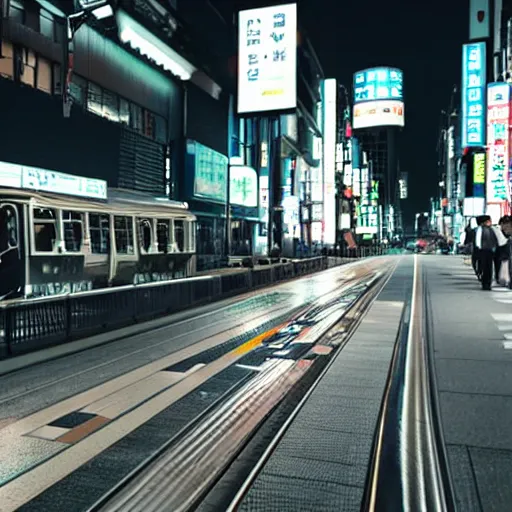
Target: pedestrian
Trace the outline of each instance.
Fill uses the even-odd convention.
[[[480,264],[482,289],[486,291],[490,291],[492,286],[493,266],[496,260],[496,254],[498,249],[502,242],[499,238],[498,232],[504,237],[501,232],[493,228],[490,216],[483,216],[479,219],[481,223],[476,233],[475,240],[475,244],[478,250],[478,257]]]

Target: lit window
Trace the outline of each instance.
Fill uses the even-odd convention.
[[[126,100],[120,97],[119,102],[119,121],[123,124],[124,124],[128,126],[130,125],[130,111],[129,102]]]
[[[86,80],[77,75],[73,74],[72,79],[70,86],[70,93],[74,103],[75,103],[83,107],[87,106],[86,105],[87,91],[87,84]]]
[[[103,90],[103,97],[102,106],[103,116],[111,121],[119,122],[119,109],[118,98],[116,94],[107,90]]]
[[[38,57],[37,62],[37,88],[40,90],[50,94],[52,93],[52,71],[50,62],[44,58]]]
[[[36,86],[35,85],[35,78],[36,58],[35,54],[32,50],[24,48],[20,48],[21,56],[21,60],[19,74],[21,82],[32,87]]]
[[[89,229],[91,244],[91,252],[94,254],[108,254],[110,247],[110,232],[109,215],[105,214],[89,214]]]
[[[167,253],[169,245],[169,230],[170,224],[169,220],[162,219],[157,221],[157,237],[158,253]]]
[[[11,43],[7,41],[2,41],[1,44],[2,45],[1,52],[2,58],[0,58],[0,76],[6,78],[13,79],[14,75],[13,54],[13,47]]]
[[[174,223],[174,227],[175,241],[177,248],[179,252],[184,252],[185,246],[185,238],[184,221],[182,220],[175,220]]]

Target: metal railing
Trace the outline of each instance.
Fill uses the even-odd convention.
[[[0,303],[0,360],[14,356],[124,327],[267,286],[343,264],[351,260],[347,258],[323,256],[270,266],[265,268],[252,269],[231,273],[104,289],[51,297],[13,300]],[[359,253],[352,257],[362,257]]]

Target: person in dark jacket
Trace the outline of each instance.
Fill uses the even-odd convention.
[[[475,245],[478,250],[478,257],[480,264],[482,289],[489,292],[491,289],[493,272],[493,266],[496,252],[498,248],[498,239],[495,231],[492,226],[491,218],[488,216],[481,217],[481,224],[477,229],[475,239]]]

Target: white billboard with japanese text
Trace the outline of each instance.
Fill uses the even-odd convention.
[[[297,81],[296,77],[297,59],[297,8],[296,3],[240,11],[239,16],[238,86],[238,96],[237,109],[239,114],[243,114],[293,109],[297,103]]]

